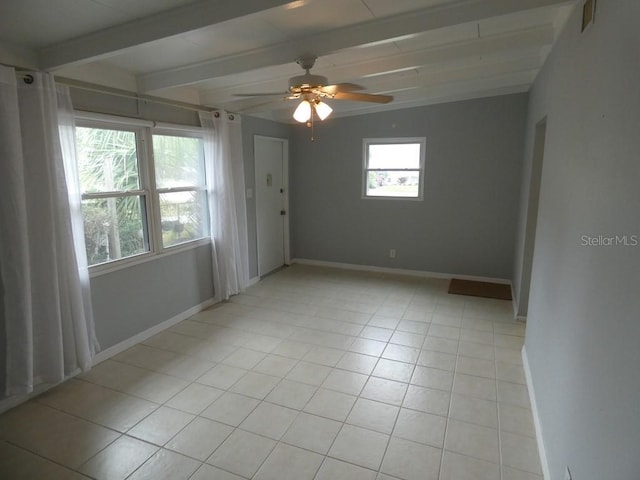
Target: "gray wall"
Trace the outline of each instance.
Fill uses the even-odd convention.
[[[255,183],[254,135],[266,136],[289,139],[292,126],[254,117],[244,116],[242,120],[243,156],[244,156],[245,178],[246,188],[253,190],[253,198],[246,198],[247,204],[247,216],[249,255],[249,262],[250,278],[258,277],[257,250]]]
[[[511,279],[521,176],[522,150],[527,102],[527,94],[517,94],[344,118],[338,118],[316,124],[315,141],[311,143],[309,129],[301,125],[294,126],[291,153],[292,193],[292,242],[294,255],[299,258],[435,272]],[[426,165],[424,201],[381,200],[362,199],[363,137],[417,137],[426,136]],[[387,254],[392,247],[396,249],[397,257],[391,260]]]
[[[214,293],[211,270],[211,246],[207,244],[196,248],[165,256],[92,278],[91,285],[96,331],[97,336],[102,349],[108,348],[212,298]]]
[[[117,115],[154,121],[195,126],[200,126],[198,112],[161,104],[106,94],[71,87],[72,102],[75,109],[97,113]]]
[[[640,246],[582,246],[582,236],[640,234],[640,93],[640,3],[636,0],[599,1],[596,22],[584,34],[580,34],[580,7],[574,12],[531,91],[526,143],[531,151],[535,123],[547,115],[547,132],[525,346],[552,480],[562,480],[565,464],[570,466],[574,480],[628,480],[640,478],[640,297]]]

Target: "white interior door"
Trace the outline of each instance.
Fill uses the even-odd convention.
[[[288,193],[285,188],[287,184],[287,141],[283,139],[258,136],[254,136],[255,177],[257,226],[258,259],[259,275],[264,275],[281,267],[288,262]]]

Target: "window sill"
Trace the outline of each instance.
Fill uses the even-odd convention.
[[[418,197],[412,197],[390,196],[371,196],[363,195],[360,199],[367,200],[388,200],[399,201],[397,200],[411,201],[415,202],[416,201],[423,201],[424,199],[422,196]]]
[[[110,262],[89,267],[89,277],[93,278],[138,265],[172,255],[198,248],[202,246],[211,244],[211,238],[204,238],[180,244],[174,246],[168,247],[157,253],[151,252],[144,253],[130,257]]]

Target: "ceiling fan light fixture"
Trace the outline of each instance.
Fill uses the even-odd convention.
[[[311,104],[308,100],[303,100],[298,106],[294,112],[293,117],[297,122],[303,123],[307,122],[311,117]]]
[[[332,113],[333,109],[327,104],[321,101],[316,101],[314,105],[317,114],[320,119],[320,120],[324,120]]]

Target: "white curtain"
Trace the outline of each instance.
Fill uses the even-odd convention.
[[[90,285],[90,281],[85,241],[84,222],[81,207],[81,189],[76,152],[75,129],[75,116],[69,86],[56,85],[58,112],[58,130],[65,176],[73,239],[73,244],[79,277],[83,308],[91,359],[95,356],[96,352],[100,350],[95,331]],[[83,370],[89,368],[81,366]]]
[[[5,375],[5,395],[30,393],[39,383],[57,384],[79,369],[86,370],[90,368],[96,347],[88,293],[83,287],[74,244],[72,214],[78,215],[79,210],[71,210],[62,156],[55,83],[51,74],[30,73],[30,82],[16,78],[14,69],[0,66],[0,223],[1,227],[0,264],[1,319],[4,327]]]
[[[249,277],[248,260],[248,247],[244,171],[240,117],[226,112],[200,112],[200,119],[204,134],[204,148],[208,189],[211,238],[212,236],[213,277],[216,301],[225,300],[232,295],[239,293],[247,286]]]

